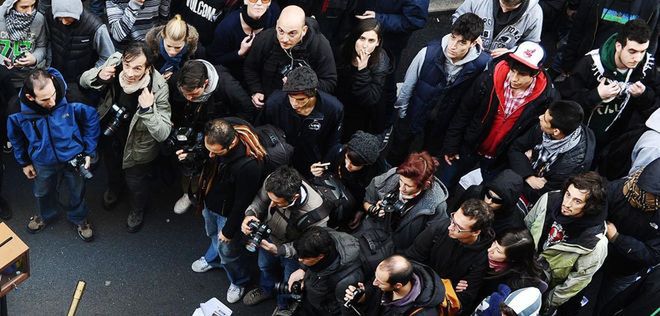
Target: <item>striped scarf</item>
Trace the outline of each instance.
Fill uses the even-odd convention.
[[[646,212],[653,212],[660,209],[660,197],[657,196],[649,192],[642,190],[638,185],[638,180],[643,171],[643,168],[630,175],[624,184],[623,191],[624,196],[631,206],[635,208],[640,209]]]
[[[261,144],[258,137],[251,128],[245,125],[235,125],[233,126],[237,133],[240,141],[246,146],[246,155],[251,156],[260,161],[264,159],[267,154],[266,150]]]
[[[537,176],[542,177],[550,170],[551,165],[555,162],[559,155],[568,151],[575,147],[579,142],[582,136],[582,127],[579,127],[567,136],[559,140],[555,140],[545,133],[542,134],[543,139],[542,142],[534,147],[534,151],[538,153],[538,157],[532,164],[532,169],[536,171]]]
[[[17,12],[15,9],[11,9],[6,19],[6,24],[7,30],[9,34],[9,38],[13,41],[19,41],[28,39],[28,32],[31,24],[36,16],[36,10],[33,10],[31,14]]]

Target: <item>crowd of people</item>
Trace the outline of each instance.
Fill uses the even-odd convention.
[[[154,176],[172,175],[181,186],[181,196],[172,207],[177,215],[192,210],[201,213],[210,247],[190,267],[198,274],[222,267],[229,279],[226,302],[253,305],[276,298],[275,315],[564,315],[649,314],[657,308],[660,249],[660,83],[654,57],[658,39],[660,5],[655,0],[507,0],[491,1],[465,0],[451,18],[451,29],[426,44],[407,65],[400,58],[412,32],[426,26],[429,0],[242,0],[107,0],[5,0],[0,7],[0,102],[7,125],[0,130],[4,151],[11,151],[26,177],[33,181],[37,210],[26,225],[29,232],[39,233],[59,216],[59,193],[67,187],[66,215],[83,241],[94,240],[84,188],[95,165],[102,164],[108,177],[102,207],[110,211],[127,198],[127,231],[137,233],[145,223]],[[0,197],[0,215],[5,221],[12,217],[9,201]],[[395,69],[407,70],[402,84],[397,88]],[[259,280],[251,280],[251,270],[259,269]]]

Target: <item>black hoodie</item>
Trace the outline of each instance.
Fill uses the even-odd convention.
[[[454,288],[460,280],[466,280],[469,286],[466,290],[457,294],[462,305],[463,311],[469,313],[474,310],[475,301],[488,267],[488,261],[487,250],[490,246],[494,238],[493,229],[483,230],[474,244],[468,245],[460,243],[459,241],[448,236],[449,219],[444,219],[430,223],[418,236],[412,246],[404,252],[408,259],[426,263],[443,278],[450,279]]]

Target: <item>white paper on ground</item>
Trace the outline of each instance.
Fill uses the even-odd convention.
[[[200,303],[200,308],[198,308],[192,316],[232,316],[232,310],[214,297],[204,303]],[[201,310],[201,314],[197,314],[197,310]]]

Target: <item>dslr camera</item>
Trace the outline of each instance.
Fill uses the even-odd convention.
[[[74,158],[67,162],[69,166],[76,170],[86,179],[91,179],[93,176],[91,172],[85,168],[85,156],[81,153],[77,155]]]
[[[391,192],[384,197],[379,207],[372,206],[373,209],[369,209],[369,213],[377,215],[381,209],[386,213],[395,213],[399,215],[403,215],[405,208],[405,203],[398,199],[398,192]]]
[[[128,121],[131,121],[132,115],[127,109],[116,104],[113,104],[110,111],[113,115],[109,117],[112,117],[108,121],[103,130],[103,135],[107,136],[111,136],[115,134],[121,125]]]
[[[274,291],[277,295],[291,295],[292,299],[301,300],[303,292],[302,285],[302,281],[299,280],[292,283],[291,290],[289,292],[289,287],[287,282],[278,282],[275,284]]]
[[[252,232],[249,237],[248,241],[246,245],[246,249],[251,252],[255,252],[259,246],[262,240],[267,238],[271,235],[271,230],[268,225],[255,220],[251,220],[248,224],[248,226]]]
[[[165,146],[169,149],[173,151],[182,150],[186,153],[199,152],[203,150],[203,133],[196,133],[192,127],[179,127],[174,129],[172,133],[165,141]]]

